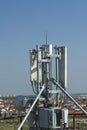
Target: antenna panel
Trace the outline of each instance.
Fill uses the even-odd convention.
[[[59,71],[58,69],[59,73],[59,82],[61,85],[62,86],[64,87],[62,88],[66,88],[67,86],[67,47],[65,46],[61,46],[63,47],[58,47],[59,53]]]
[[[30,50],[30,81],[37,81],[38,78],[39,78],[39,82],[41,82],[42,81],[42,63],[38,63],[38,60],[37,60],[37,52],[35,50]],[[39,54],[38,55],[40,56],[38,58],[39,58],[39,61],[41,59],[41,51],[38,52]],[[39,71],[37,67],[38,67],[39,64]],[[38,73],[38,77],[37,77],[37,73]],[[38,72],[37,71],[38,71]]]

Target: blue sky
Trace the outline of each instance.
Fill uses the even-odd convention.
[[[0,3],[0,95],[6,95],[31,94],[32,92],[31,86],[29,84],[29,49],[34,48],[36,44],[40,44],[41,45],[45,43],[45,35],[47,31],[48,33],[48,43],[52,43],[54,45],[52,46],[59,45],[67,45],[68,49],[68,85],[67,90],[71,93],[79,93],[83,92],[87,93],[87,78],[86,80],[87,74],[87,1],[85,0],[51,0],[17,0],[11,1],[13,0],[1,0]]]

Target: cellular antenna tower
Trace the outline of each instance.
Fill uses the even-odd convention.
[[[18,129],[18,130],[22,130],[21,129],[25,121],[28,120],[28,124],[29,130],[52,130],[56,129],[59,130],[64,130],[68,128],[68,109],[63,107],[62,102],[63,104],[64,99],[64,95],[68,96],[76,105],[78,107],[86,114],[87,114],[87,113],[71,96],[66,90],[67,86],[67,46],[53,46],[52,44],[48,44],[47,41],[47,32],[46,34],[46,44],[44,44],[40,46],[38,45],[34,48],[29,51],[30,59],[30,80],[32,88],[33,91],[36,96],[35,100],[29,105],[29,109],[23,120]]]

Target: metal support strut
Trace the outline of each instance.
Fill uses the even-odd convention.
[[[75,101],[73,97],[71,97],[71,95],[58,83],[53,77],[51,80],[53,83],[54,84],[65,94],[72,100],[79,109],[87,115],[87,113],[81,106],[81,104],[80,106],[76,100]]]
[[[45,87],[44,85],[43,85],[39,93],[33,103],[29,110],[24,118],[22,122],[17,130],[21,130],[22,127],[29,115],[35,105],[43,91]]]

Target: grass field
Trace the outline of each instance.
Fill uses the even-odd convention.
[[[0,120],[0,130],[17,130],[19,125],[19,121],[20,123],[19,119],[12,119],[8,120]],[[23,127],[24,130],[28,130],[27,123],[28,122],[26,122]]]
[[[76,116],[76,120],[75,118],[76,122],[76,130],[87,130],[87,117],[86,116],[84,117],[80,116]],[[73,120],[72,116],[69,116],[69,130],[71,128],[73,130]]]
[[[20,120],[18,118],[16,119],[2,120],[0,120],[0,130],[17,130],[20,123]],[[87,130],[87,117],[76,117],[76,129],[79,130]],[[73,130],[73,120],[71,116],[69,118],[69,129],[67,130]],[[28,126],[26,121],[25,124],[23,126],[23,130],[28,130]]]

